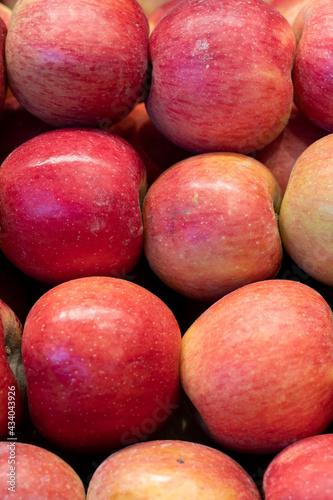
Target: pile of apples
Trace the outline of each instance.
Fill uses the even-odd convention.
[[[0,4],[0,324],[4,341],[0,350],[0,499],[142,499],[333,500],[333,322],[332,311],[333,261],[333,5],[332,0],[141,0],[19,0]]]

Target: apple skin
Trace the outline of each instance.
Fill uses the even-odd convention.
[[[280,213],[279,224],[281,236],[284,247],[290,256],[303,271],[315,279],[333,287],[333,217],[331,208],[333,191],[332,173],[333,161],[333,135],[329,134],[311,145],[304,151],[294,165],[282,203]]]
[[[263,487],[265,496],[265,500],[280,500],[288,498],[295,500],[331,500],[333,497],[333,478],[332,474],[333,466],[333,434],[324,434],[307,438],[289,446],[278,454],[268,466],[264,474]]]
[[[80,478],[70,465],[54,453],[35,445],[19,442],[0,442],[0,495],[2,500],[9,500],[13,498],[20,500],[31,500],[34,498],[43,498],[43,500],[66,500],[70,498],[74,500],[85,500],[86,496],[83,484]],[[10,482],[10,472],[13,471],[12,485]],[[14,488],[14,490],[9,490],[9,488]]]
[[[259,0],[206,0],[188,0],[178,4],[161,19],[151,35],[149,45],[152,73],[151,89],[146,101],[148,114],[155,125],[167,138],[179,146],[193,152],[234,151],[240,153],[249,153],[262,148],[277,137],[286,125],[291,111],[293,96],[291,72],[295,49],[295,38],[292,28],[283,16],[268,4]]]
[[[0,165],[12,151],[25,142],[42,133],[53,130],[54,127],[40,120],[29,112],[12,96],[6,98],[0,124]]]
[[[179,293],[195,299],[212,301],[247,283],[275,277],[280,267],[282,259],[282,248],[276,215],[279,210],[281,199],[280,190],[274,177],[264,165],[249,157],[235,153],[207,153],[192,157],[176,164],[161,175],[148,190],[143,206],[144,242],[145,253],[150,266],[160,279]]]
[[[201,444],[176,440],[159,440],[130,446],[111,455],[101,464],[95,472],[88,487],[87,500],[104,500],[108,498],[129,498],[173,500],[179,498],[186,500],[198,500],[204,498],[208,500],[234,499],[241,500],[260,500],[260,494],[252,479],[239,464],[223,452]]]
[[[95,274],[121,277],[134,267],[143,252],[143,233],[140,200],[146,189],[145,170],[141,158],[129,144],[121,138],[99,130],[74,128],[51,131],[40,135],[23,144],[10,154],[2,164],[0,175],[1,190],[0,195],[0,247],[9,260],[26,274],[38,280],[53,283]]]
[[[295,441],[322,432],[333,419],[333,323],[331,309],[321,295],[307,285],[287,280],[268,280],[247,285],[229,294],[215,303],[195,321],[182,338],[180,369],[182,386],[202,419],[202,424],[212,439],[220,445],[236,451],[250,453],[276,453]]]
[[[14,6],[6,44],[6,57],[9,85],[16,99],[30,112],[46,122],[59,127],[70,126],[98,126],[102,129],[106,122],[110,124],[119,120],[128,114],[140,97],[148,66],[148,43],[149,27],[147,18],[139,4],[134,0],[74,0],[67,2],[60,0],[22,0]]]
[[[190,152],[178,147],[164,137],[155,127],[149,118],[144,103],[138,103],[128,116],[116,124],[104,130],[120,136],[130,143],[138,153],[143,161],[146,169],[148,187],[152,184],[163,171],[170,167],[175,163],[184,159],[190,156]]]
[[[315,125],[309,120],[294,106],[290,118],[285,128],[279,136],[271,143],[255,154],[255,158],[266,166],[272,173],[278,182],[283,195],[287,186],[291,171],[296,161],[303,152],[313,143],[328,134],[327,132]]]
[[[22,360],[21,351],[22,329],[22,324],[16,315],[7,304],[0,300],[0,334],[2,338],[0,349],[0,439],[6,439],[9,435],[9,431],[15,433],[10,435],[15,436],[17,430],[22,423],[24,417],[26,405],[26,382]],[[9,414],[13,417],[9,419]]]
[[[46,292],[32,307],[25,322],[22,345],[23,364],[26,372],[28,404],[33,423],[42,436],[56,445],[76,452],[93,453],[103,453],[147,438],[164,423],[178,405],[179,391],[179,362],[181,335],[178,324],[171,310],[157,297],[142,287],[121,279],[104,277],[87,277],[63,283]]]
[[[311,0],[300,11],[293,24],[294,29],[298,43],[293,70],[293,81],[295,94],[294,99],[297,106],[313,123],[329,132],[333,132],[333,109],[331,105],[333,94],[331,83],[331,76],[333,69],[333,34],[331,28],[333,21],[333,3],[329,0]]]

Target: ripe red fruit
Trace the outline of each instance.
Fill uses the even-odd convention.
[[[22,349],[23,362],[27,379],[27,391],[30,413],[37,430],[47,439],[65,448],[86,453],[109,452],[115,448],[146,439],[166,421],[178,404],[179,388],[179,360],[181,336],[178,324],[170,309],[157,297],[142,287],[122,279],[103,277],[89,277],[66,282],[49,290],[35,303],[29,313],[24,326]]]
[[[19,269],[38,280],[53,283],[89,275],[122,276],[135,266],[141,255],[143,247],[143,232],[140,201],[146,189],[146,175],[142,160],[132,147],[121,138],[101,131],[90,129],[62,129],[41,134],[20,146],[5,159],[0,171],[0,249]]]

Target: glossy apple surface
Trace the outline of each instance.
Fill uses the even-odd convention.
[[[70,498],[74,500],[86,500],[85,492],[83,484],[80,478],[74,470],[62,459],[55,454],[47,450],[35,445],[18,442],[3,442],[0,442],[0,495],[3,500],[9,500],[15,498],[22,500],[27,500],[35,498],[42,498],[46,500],[51,500],[55,499],[66,500]]]
[[[332,176],[333,160],[333,135],[329,134],[308,147],[299,158],[293,168],[281,207],[279,222],[282,241],[285,248],[291,257],[302,270],[315,279],[328,285],[333,286],[333,219],[332,208],[333,186]]]
[[[233,292],[216,302],[196,320],[183,336],[181,356],[181,379],[183,387],[199,414],[208,433],[219,445],[238,451],[250,453],[275,453],[295,441],[322,432],[333,421],[333,323],[331,309],[321,295],[311,288],[301,283],[284,280],[268,280],[247,285]]]
[[[271,143],[261,150],[256,153],[255,158],[266,166],[272,173],[278,182],[281,189],[282,194],[284,194],[287,186],[291,171],[296,161],[303,152],[313,143],[328,134],[325,130],[315,125],[302,113],[294,106],[288,122],[285,128],[279,136]]]
[[[307,438],[291,445],[277,455],[269,465],[264,475],[263,486],[265,500],[281,500],[289,497],[295,500],[331,500],[333,497],[333,434],[325,434]]]
[[[79,452],[90,453],[110,452],[115,448],[145,440],[161,426],[177,407],[179,392],[179,374],[180,332],[178,324],[170,309],[158,298],[146,289],[122,279],[103,277],[88,277],[67,282],[53,288],[42,296],[30,310],[24,327],[22,347],[23,362],[27,379],[27,391],[30,414],[37,429],[46,439],[64,448]]]
[[[290,25],[282,15],[268,4],[259,0],[210,0],[203,2],[199,0],[188,0],[177,5],[162,18],[150,37],[149,48],[152,67],[152,84],[147,100],[148,114],[155,125],[170,140],[179,146],[194,152],[234,151],[240,153],[248,153],[263,147],[276,138],[284,128],[290,115],[293,98],[291,71],[295,48],[295,36]]]
[[[59,129],[42,134],[23,144],[7,157],[1,167],[0,218],[0,247],[9,260],[25,273],[40,281],[56,283],[81,276],[95,275],[123,276],[138,262],[143,248],[143,233],[140,203],[140,197],[145,191],[145,170],[141,158],[129,144],[119,137],[95,129]]]
[[[298,43],[293,70],[293,81],[295,92],[295,102],[298,108],[311,120],[318,126],[333,133],[333,110],[332,106],[333,92],[331,82],[331,76],[333,69],[333,35],[331,27],[333,20],[333,3],[329,0],[312,0],[301,9],[293,24]]]
[[[221,451],[196,443],[174,440],[161,440],[137,444],[128,447],[115,453],[105,460],[96,471],[90,483],[87,495],[87,500],[104,500],[108,498],[128,498],[153,499],[162,498],[166,500],[172,500],[179,498],[186,500],[198,500],[204,498],[208,500],[234,499],[243,500],[260,500],[260,494],[253,481],[240,465]]]
[[[265,166],[253,159],[236,153],[208,153],[195,156],[178,163],[162,174],[148,190],[143,206],[144,239],[145,253],[150,266],[162,281],[181,294],[200,300],[216,300],[225,294],[247,283],[275,277],[280,267],[282,258],[282,247],[278,229],[276,214],[279,210],[281,200],[279,187],[273,176]]]
[[[22,361],[21,352],[22,330],[22,325],[14,312],[0,299],[0,333],[1,337],[0,360],[0,439],[15,437],[16,433],[22,422],[25,410],[26,382]]]
[[[92,0],[88,2],[81,0],[66,2],[62,0],[22,0],[14,6],[6,44],[6,57],[9,85],[14,95],[27,110],[41,119],[55,126],[98,126],[102,128],[106,123],[110,124],[126,116],[134,106],[141,94],[147,68],[149,26],[147,18],[139,4],[134,0]]]

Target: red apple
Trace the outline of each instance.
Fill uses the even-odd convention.
[[[146,190],[144,166],[141,159],[132,147],[121,138],[98,130],[78,128],[58,130],[44,133],[23,144],[10,154],[3,163],[0,172],[1,189],[0,194],[0,247],[9,260],[25,273],[40,281],[55,283],[78,277],[96,274],[114,276],[122,276],[132,269],[139,259],[143,248],[143,232],[140,205],[140,198]]]
[[[146,169],[148,185],[151,185],[162,172],[175,163],[188,157],[190,153],[183,149],[178,147],[168,140],[158,131],[149,118],[144,103],[139,103],[126,118],[109,128],[104,129],[122,137],[133,146],[143,160]]]
[[[0,352],[0,435],[0,439],[15,439],[17,430],[21,424],[23,419],[25,407],[25,401],[26,381],[22,362],[21,351],[22,325],[14,312],[0,299],[0,334],[2,338]]]
[[[293,25],[298,41],[293,72],[293,80],[295,92],[295,102],[298,108],[311,120],[318,126],[333,133],[333,109],[331,104],[333,97],[333,92],[331,83],[333,67],[333,35],[331,27],[333,22],[333,3],[329,0],[310,0],[299,13]]]
[[[10,500],[14,498],[20,500],[29,500],[36,499],[51,500],[55,499],[60,500],[83,500],[86,498],[83,484],[77,473],[62,459],[55,454],[47,450],[35,445],[18,442],[0,442],[0,495],[2,500]]]
[[[220,299],[198,318],[183,336],[180,365],[182,385],[200,416],[207,432],[218,444],[237,451],[252,453],[275,453],[295,441],[321,432],[333,421],[333,322],[331,309],[321,295],[306,285],[288,280],[268,280],[247,285]]]
[[[21,0],[14,7],[6,45],[6,57],[9,85],[14,95],[25,108],[39,118],[55,126],[73,126],[84,125],[104,127],[126,116],[140,97],[147,70],[149,25],[147,18],[139,4],[134,0],[73,0],[69,2],[61,0]]]
[[[182,0],[168,0],[157,8],[149,15],[148,19],[150,28],[150,32],[152,32],[155,27],[162,17],[170,10]]]
[[[150,266],[160,279],[176,291],[189,297],[201,300],[214,300],[244,284],[274,277],[280,268],[282,257],[282,246],[279,234],[276,214],[279,210],[281,199],[279,187],[273,176],[266,167],[254,159],[235,153],[209,153],[192,157],[175,165],[162,174],[149,189],[145,198],[143,208],[143,218],[145,241],[145,253]]]
[[[271,143],[261,150],[256,153],[255,157],[269,168],[278,182],[281,189],[282,194],[284,194],[287,186],[291,171],[297,159],[304,151],[307,147],[327,134],[327,132],[315,125],[309,120],[294,106],[287,125],[281,134]]]
[[[158,440],[130,446],[111,455],[100,465],[94,474],[88,487],[87,500],[104,500],[108,498],[132,498],[174,500],[174,499],[195,500],[203,499],[208,500],[219,499],[260,500],[260,494],[252,479],[238,463],[221,451],[196,443],[174,440]]]
[[[0,122],[0,164],[4,161],[7,156],[16,148],[28,140],[47,131],[54,129],[54,127],[40,120],[29,112],[13,97],[6,98],[2,115]]]
[[[79,452],[92,453],[110,452],[115,448],[147,439],[152,434],[166,421],[178,404],[179,390],[180,329],[170,309],[157,297],[142,287],[122,279],[103,277],[89,277],[70,281],[57,286],[45,293],[31,308],[24,326],[22,348],[23,362],[27,379],[27,391],[30,414],[36,428],[46,439],[64,448]]]
[[[270,4],[280,12],[288,21],[292,25],[301,9],[310,1],[308,0],[270,0]]]
[[[186,0],[178,4],[161,19],[150,37],[150,55],[152,67],[152,84],[147,100],[148,114],[155,125],[169,139],[182,148],[195,152],[235,151],[241,153],[248,153],[260,149],[276,138],[286,125],[291,111],[293,96],[291,72],[295,48],[295,37],[291,26],[278,11],[260,0],[206,0]]]
[[[281,207],[279,223],[281,235],[284,246],[291,257],[300,268],[313,278],[328,285],[333,287],[333,217],[332,208],[333,186],[332,179],[333,157],[333,135],[329,134],[308,147],[299,158],[293,168]]]
[[[280,500],[290,498],[294,500],[331,500],[333,496],[333,434],[327,434],[325,435],[318,435],[304,439],[296,443],[291,445],[277,455],[269,465],[264,475],[263,486],[265,496],[265,500]]]

